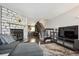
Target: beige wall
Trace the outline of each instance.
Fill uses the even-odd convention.
[[[28,18],[24,17],[24,22],[23,23],[25,24],[24,33],[24,41],[27,41],[27,19]]]
[[[76,7],[69,11],[58,16],[49,21],[48,22],[48,27],[57,28],[58,27],[65,26],[78,25],[79,25],[79,6]]]

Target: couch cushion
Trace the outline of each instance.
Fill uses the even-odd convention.
[[[7,43],[2,37],[2,35],[0,35],[0,41],[1,45],[7,44]]]
[[[2,38],[9,44],[15,41],[11,35],[8,35],[4,34],[3,36],[2,34]]]
[[[3,43],[0,38],[0,45],[4,44]]]
[[[19,41],[16,41],[9,44],[1,45],[0,46],[0,50],[12,49],[16,47],[19,43]]]
[[[10,53],[12,50],[13,49],[8,49],[4,50],[0,50],[0,54]]]

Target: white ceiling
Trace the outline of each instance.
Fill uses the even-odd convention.
[[[10,8],[15,11],[21,14],[30,18],[34,20],[35,19],[41,18],[48,19],[52,19],[57,16],[70,10],[78,5],[79,5],[79,4],[75,3],[76,4],[72,3],[6,3],[8,4],[4,3],[2,4],[0,4],[1,5],[5,6],[6,7]]]

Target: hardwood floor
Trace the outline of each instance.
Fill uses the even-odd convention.
[[[79,52],[73,51],[70,49],[66,48],[62,46],[52,42],[47,42],[49,43],[44,43],[39,45],[40,47],[43,51],[44,56],[79,56]],[[29,38],[29,42],[33,39],[35,39],[35,43],[39,43],[39,41],[40,41],[38,37],[32,36],[30,37]]]
[[[45,57],[46,56],[79,56],[79,53],[75,51],[73,51],[69,49],[59,45],[55,43],[50,43],[48,44],[41,44],[40,46],[43,51]]]

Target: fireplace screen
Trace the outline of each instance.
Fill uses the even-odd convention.
[[[15,40],[22,41],[23,39],[23,29],[10,29],[11,34]]]

